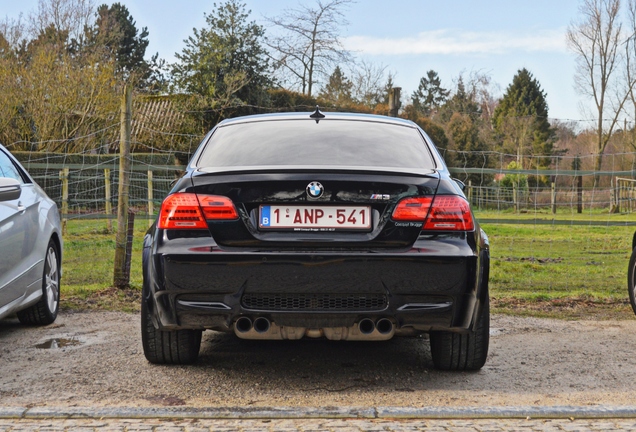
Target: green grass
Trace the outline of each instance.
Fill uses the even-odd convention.
[[[624,299],[627,293],[626,282],[627,266],[631,250],[631,241],[634,227],[624,227],[517,225],[485,224],[484,228],[489,235],[491,246],[491,264],[490,285],[493,296],[522,298],[528,300],[550,299],[568,297],[581,297],[611,300]]]
[[[636,227],[608,225],[619,222],[636,222],[636,216],[628,214],[610,214],[605,210],[584,211],[581,215],[570,211],[560,211],[554,216],[547,210],[516,214],[512,212],[477,211],[477,219],[491,221],[517,219],[526,224],[503,224],[492,222],[482,224],[490,239],[491,253],[490,291],[494,301],[495,311],[543,316],[568,316],[579,317],[596,309],[610,316],[633,317],[629,304],[627,290],[627,268],[631,252],[631,242]],[[567,221],[591,221],[598,225],[569,225]],[[553,220],[561,223],[552,225]]]
[[[534,211],[517,215],[511,212],[476,212],[479,220],[517,219],[521,221],[536,221],[529,224],[500,224],[496,222],[483,223],[483,227],[490,239],[491,249],[491,273],[490,284],[493,295],[531,300],[552,299],[567,297],[581,297],[614,301],[625,299],[627,266],[631,252],[631,242],[636,227],[608,225],[611,223],[636,221],[636,216],[627,214],[617,215],[610,214],[606,211],[587,211],[581,214],[564,212],[553,215],[547,211]],[[591,221],[598,225],[553,224],[552,221]]]
[[[477,212],[478,219],[504,219],[537,220],[537,224],[518,224],[486,223],[482,225],[490,238],[491,252],[490,290],[495,312],[549,316],[576,317],[596,309],[610,310],[609,316],[621,315],[633,317],[628,303],[626,281],[627,267],[631,251],[631,240],[636,227],[611,226],[551,225],[550,220],[590,220],[603,224],[616,221],[635,221],[636,217],[631,215],[610,215],[606,212],[595,211],[582,214],[561,213],[555,216],[547,212],[535,212],[516,215],[511,212]],[[114,310],[138,310],[142,282],[141,267],[141,248],[148,221],[140,219],[136,222],[131,269],[130,289],[122,290],[112,289],[115,234],[108,232],[106,220],[72,220],[68,222],[64,248],[62,298],[64,307],[76,309],[96,308]]]
[[[137,310],[138,306],[135,301],[140,296],[142,283],[141,258],[142,241],[147,225],[147,220],[136,221],[134,235],[130,277],[130,287],[124,290],[112,289],[114,272],[115,234],[108,231],[107,220],[70,220],[67,224],[67,230],[63,237],[64,243],[62,292],[61,296],[64,307],[75,309],[94,308],[113,310]]]

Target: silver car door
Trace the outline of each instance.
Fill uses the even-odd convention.
[[[33,235],[29,226],[33,210],[27,211],[29,206],[33,207],[32,202],[33,198],[32,185],[25,185],[24,180],[7,155],[0,151],[0,178],[11,179],[20,183],[21,192],[19,198],[0,201],[0,308],[21,297],[25,294],[27,286],[33,282],[29,280],[35,272],[28,260],[34,244]],[[36,227],[37,225],[37,208],[36,213]]]

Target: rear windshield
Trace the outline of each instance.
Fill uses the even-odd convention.
[[[431,169],[436,166],[422,136],[416,128],[377,122],[344,120],[321,120],[318,124],[313,120],[282,120],[235,124],[219,127],[214,133],[202,153],[197,164],[199,167],[292,166],[339,166]]]

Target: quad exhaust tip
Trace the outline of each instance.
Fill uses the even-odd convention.
[[[381,318],[374,322],[371,318],[363,318],[356,324],[351,327],[319,328],[314,328],[279,326],[262,316],[252,319],[246,316],[242,316],[235,321],[234,326],[234,331],[237,336],[244,339],[279,340],[283,340],[288,339],[293,340],[305,337],[317,338],[323,336],[331,340],[387,340],[392,338],[396,330],[393,322],[387,318]]]
[[[375,329],[375,325],[372,320],[368,318],[363,318],[365,319],[360,320],[358,326],[361,333],[367,335],[373,333],[374,329]]]
[[[267,319],[263,317],[259,317],[254,321],[253,326],[254,330],[258,333],[266,333],[269,331],[270,327],[270,321]]]
[[[389,319],[385,318],[380,318],[375,324],[370,318],[365,318],[359,321],[358,327],[360,332],[365,335],[369,335],[376,331],[383,335],[387,335],[392,333],[394,329],[393,323]]]
[[[235,328],[237,332],[242,334],[247,333],[253,330],[260,334],[266,333],[270,330],[271,326],[270,322],[267,318],[261,317],[256,318],[253,322],[250,318],[246,317],[240,317],[235,323]]]
[[[249,332],[252,328],[252,322],[250,318],[246,317],[241,317],[236,321],[235,325],[236,331],[240,333],[245,333]]]
[[[393,330],[393,324],[390,320],[385,318],[382,318],[377,321],[375,327],[379,333],[384,335],[386,334],[390,334]]]

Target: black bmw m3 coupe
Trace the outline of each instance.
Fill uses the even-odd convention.
[[[341,341],[383,341],[399,336],[429,335],[433,363],[437,368],[449,370],[475,370],[483,367],[488,353],[490,316],[488,290],[489,240],[473,216],[461,182],[453,179],[429,136],[414,123],[400,119],[362,114],[323,113],[317,112],[247,116],[220,122],[203,140],[183,175],[163,202],[157,219],[144,238],[143,259],[142,339],[145,356],[152,363],[187,364],[197,360],[203,330],[230,332],[243,339],[287,340],[305,338],[324,338]]]

